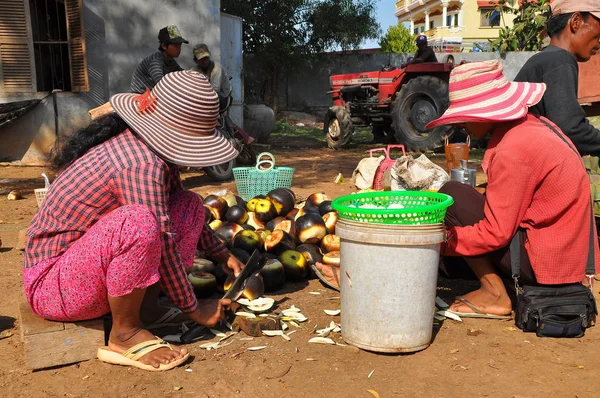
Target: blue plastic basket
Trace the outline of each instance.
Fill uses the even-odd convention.
[[[233,173],[238,193],[243,199],[247,201],[258,195],[263,195],[277,188],[291,188],[295,168],[285,167],[275,167],[275,158],[270,152],[262,152],[257,157],[257,163],[255,167],[239,167],[233,168]],[[269,157],[263,161],[263,157]]]

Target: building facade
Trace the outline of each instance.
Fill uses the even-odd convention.
[[[398,19],[398,23],[405,23],[414,34],[423,34],[427,36],[430,44],[438,51],[452,52],[461,51],[480,51],[488,47],[489,40],[497,38],[501,27],[512,26],[513,16],[497,11],[498,0],[401,0],[396,2],[395,15]]]

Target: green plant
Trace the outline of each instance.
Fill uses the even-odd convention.
[[[546,23],[549,13],[549,0],[526,0],[520,1],[518,5],[516,0],[500,0],[494,11],[499,11],[503,19],[508,15],[514,15],[513,26],[509,28],[505,26],[500,28],[499,37],[493,40],[489,40],[492,51],[498,51],[503,54],[509,51],[538,51],[542,49]]]
[[[403,25],[400,24],[395,26],[391,26],[388,30],[385,35],[380,38],[379,43],[382,52],[387,53],[412,53],[416,52],[417,48],[413,34]]]

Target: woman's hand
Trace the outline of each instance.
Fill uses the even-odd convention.
[[[223,320],[225,320],[225,316],[224,311],[227,306],[231,305],[231,300],[227,299],[221,299],[217,300],[213,299],[211,300],[202,300],[198,301],[198,306],[196,310],[189,314],[190,319],[203,326],[211,327]]]
[[[232,274],[236,277],[240,274],[242,269],[244,268],[245,264],[239,261],[233,254],[229,253],[229,256],[226,261],[222,263],[223,268],[225,272],[229,274],[234,273]]]

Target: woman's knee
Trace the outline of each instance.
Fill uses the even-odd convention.
[[[453,197],[458,196],[463,192],[466,190],[472,189],[471,187],[465,184],[463,184],[457,181],[449,181],[443,185],[439,190],[440,191],[437,192],[446,194]]]
[[[121,232],[123,236],[138,239],[142,238],[150,244],[158,244],[160,237],[160,225],[155,214],[147,207],[142,205],[125,205],[114,211],[118,214],[115,215],[120,219],[122,226]]]

